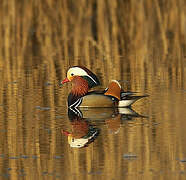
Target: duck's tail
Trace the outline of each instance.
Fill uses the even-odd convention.
[[[148,95],[138,96],[134,96],[128,95],[124,97],[118,102],[118,107],[128,107],[132,105],[133,103],[142,98],[147,97],[148,97]]]

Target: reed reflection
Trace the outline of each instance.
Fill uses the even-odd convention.
[[[146,117],[144,116],[139,114],[132,109],[130,108],[90,108],[92,109],[86,108],[80,108],[82,109],[74,108],[69,108],[68,111],[68,117],[71,123],[71,131],[64,130],[60,131],[67,137],[70,147],[75,148],[81,148],[86,147],[91,143],[99,136],[100,132],[101,129],[96,127],[99,122],[106,123],[109,133],[115,134],[119,133],[120,128],[123,121],[128,120],[132,120],[133,118],[142,117]]]

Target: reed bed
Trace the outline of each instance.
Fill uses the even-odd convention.
[[[15,70],[16,76],[26,66],[36,66],[42,63],[52,63],[61,68],[76,64],[82,64],[92,68],[100,66],[116,67],[118,73],[118,68],[123,67],[123,62],[116,58],[120,56],[138,55],[143,56],[138,59],[142,65],[146,62],[158,61],[155,55],[159,57],[159,61],[164,61],[171,65],[178,62],[176,58],[167,58],[173,55],[174,57],[185,55],[186,29],[185,1],[181,0],[159,1],[151,1],[143,0],[139,2],[134,0],[130,1],[104,1],[95,0],[89,1],[81,0],[77,2],[61,0],[55,2],[51,0],[45,1],[18,1],[14,0],[8,1],[3,0],[1,4],[1,10],[0,14],[2,18],[0,31],[1,31],[0,45],[1,51],[0,55],[1,67],[5,64],[11,70]],[[153,58],[148,58],[150,54]]]

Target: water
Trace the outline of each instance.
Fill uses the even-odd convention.
[[[140,100],[133,105],[132,109],[123,108],[119,109],[111,109],[107,108],[99,109],[81,109],[82,117],[68,115],[66,99],[71,86],[67,85],[60,87],[58,83],[58,79],[43,78],[39,78],[40,74],[47,74],[46,69],[40,71],[29,68],[31,73],[24,73],[24,81],[8,82],[3,81],[1,85],[1,113],[0,134],[1,138],[0,151],[0,166],[1,171],[0,176],[4,179],[12,178],[47,179],[109,179],[147,179],[159,178],[166,179],[184,179],[186,175],[186,136],[185,132],[186,124],[186,119],[185,104],[186,106],[184,76],[181,83],[174,75],[164,76],[155,72],[141,73],[143,70],[138,67],[134,72],[125,73],[124,79],[119,79],[124,87],[141,93],[149,94],[149,97]],[[154,69],[159,68],[165,69],[161,73],[165,74],[166,67],[162,64],[158,64]],[[73,134],[74,138],[67,138],[62,131],[65,131]],[[109,81],[102,71],[101,78]],[[82,136],[86,141],[77,142]],[[139,76],[136,80],[134,74]]]

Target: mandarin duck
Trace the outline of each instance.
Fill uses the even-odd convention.
[[[121,86],[117,80],[112,80],[111,82],[105,90],[101,91],[90,91],[90,89],[96,86],[100,85],[100,83],[96,75],[88,69],[82,66],[72,66],[67,72],[67,77],[60,83],[63,84],[68,82],[72,82],[72,89],[69,95],[68,96],[68,107],[70,108],[85,107],[129,107],[137,100],[147,96],[147,95],[139,96],[133,95],[136,93],[130,92],[124,92],[121,87]]]

